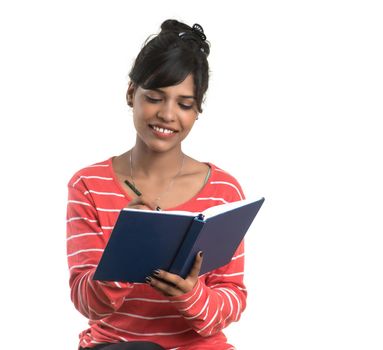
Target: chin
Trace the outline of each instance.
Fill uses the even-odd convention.
[[[178,148],[180,145],[180,143],[176,143],[176,144],[173,143],[171,144],[163,142],[148,142],[150,143],[146,143],[147,148],[154,152],[158,153],[162,153],[167,152],[174,149],[174,148]]]

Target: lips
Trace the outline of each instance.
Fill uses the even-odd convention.
[[[169,135],[169,136],[174,134],[179,131],[174,129],[160,125],[149,125],[152,130],[157,133],[165,135]]]

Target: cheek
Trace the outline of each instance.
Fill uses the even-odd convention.
[[[188,130],[188,133],[191,130],[196,120],[196,116],[193,112],[193,114],[185,116],[181,119],[181,123],[183,127],[184,130]]]
[[[145,105],[145,106],[138,104],[137,104],[134,109],[133,112],[133,118],[136,124],[137,123],[138,123],[146,121],[148,119],[152,118],[153,115],[155,115],[155,113],[151,107],[152,106]]]

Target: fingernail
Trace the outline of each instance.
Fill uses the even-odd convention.
[[[158,270],[154,270],[153,274],[154,276],[158,276],[160,274],[160,270],[156,269]]]
[[[150,284],[152,280],[153,279],[149,276],[145,278],[145,281]]]
[[[201,250],[199,253],[200,258],[201,257],[203,257],[203,252]]]
[[[156,208],[156,211],[161,211],[161,209],[158,205]]]

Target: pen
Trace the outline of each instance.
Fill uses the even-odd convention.
[[[143,194],[135,187],[136,186],[127,180],[124,181],[127,186],[138,196],[140,196]]]
[[[135,187],[136,186],[127,180],[124,181],[127,186],[138,196],[140,196],[143,194]],[[156,211],[161,211],[161,209],[158,205],[156,208]]]

